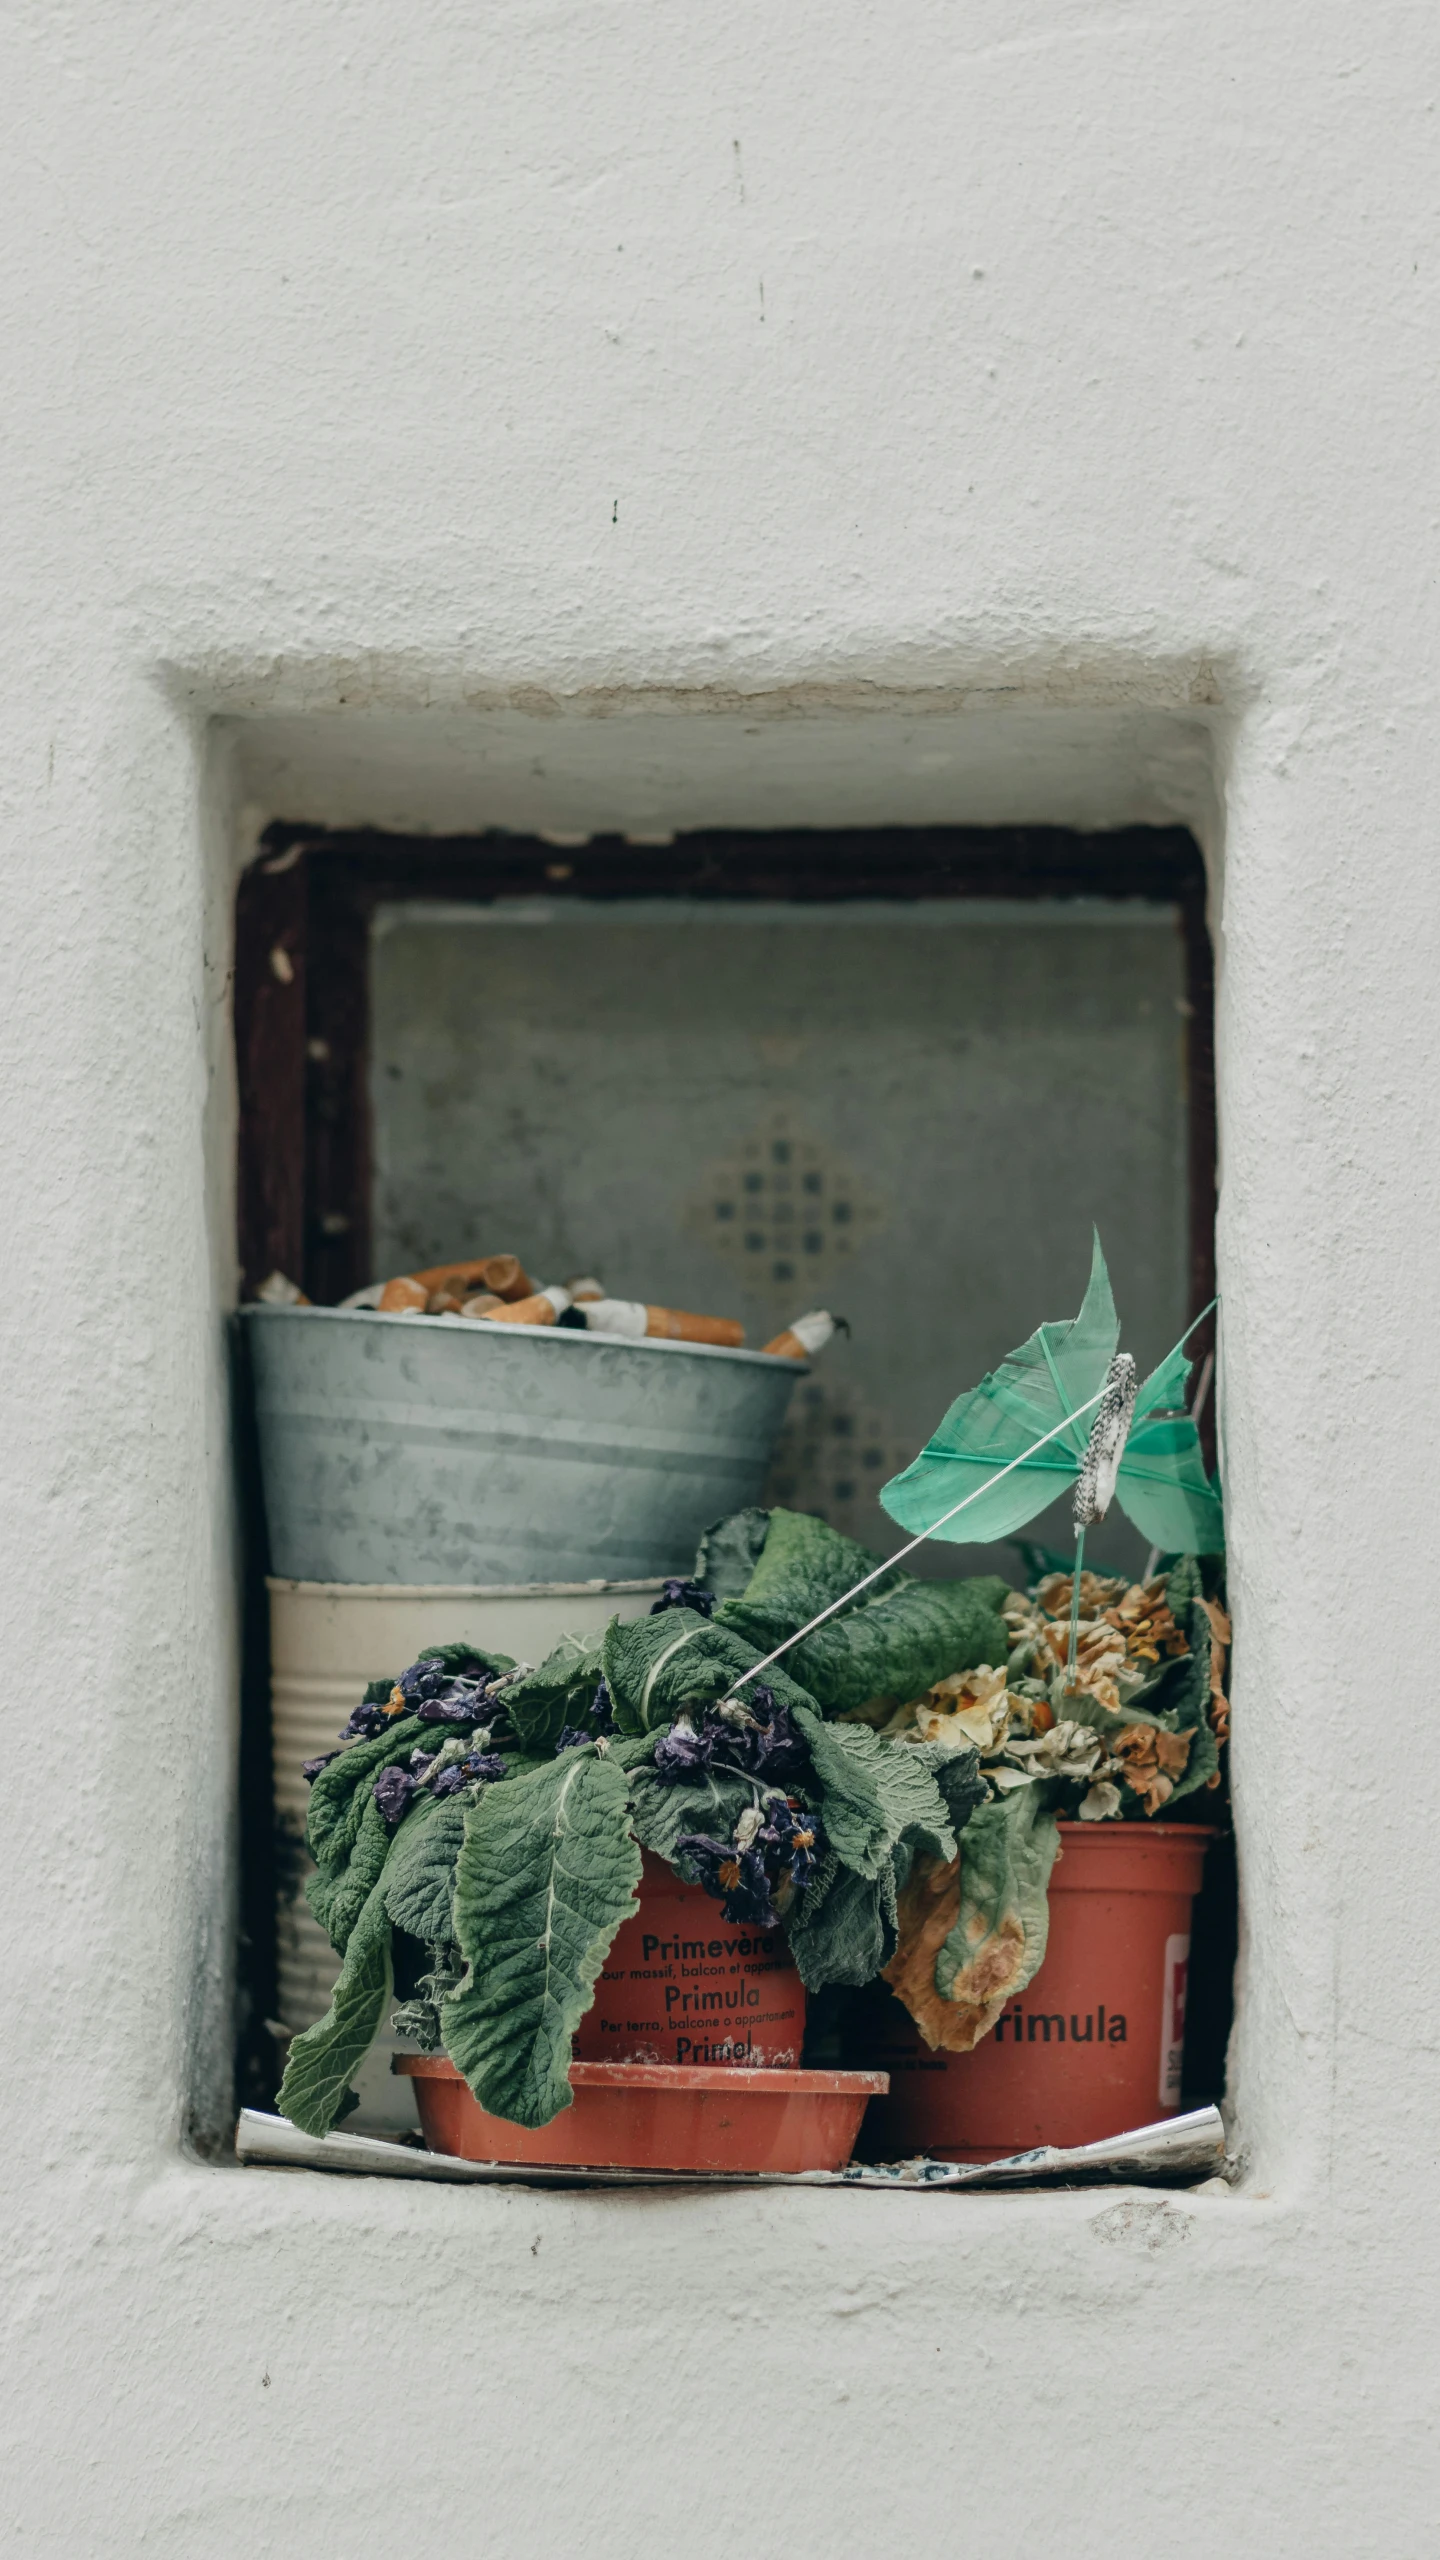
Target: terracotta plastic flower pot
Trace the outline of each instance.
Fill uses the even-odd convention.
[[[724,1921],[718,1901],[682,1879],[662,1860],[645,1854],[637,1913],[622,1925],[596,1988],[595,2002],[581,2022],[573,2048],[576,2061],[792,2069],[800,2063],[805,2024],[806,1995],[780,1929],[765,1930]]]
[[[867,2102],[887,2087],[884,2073],[573,2063],[569,2073],[574,2103],[546,2126],[532,2131],[491,2115],[480,2107],[454,2065],[443,2056],[401,2055],[392,2068],[413,2080],[427,2148],[467,2159],[504,2163],[726,2172],[792,2172],[843,2167],[849,2159]]]
[[[1192,1900],[1199,1887],[1210,1831],[1178,1824],[1061,1822],[1061,1848],[1050,1885],[1048,1946],[1044,1962],[1022,1996],[1008,2004],[990,2035],[965,2056],[931,2050],[893,1994],[880,1993],[869,2012],[863,2050],[891,2074],[891,2093],[866,2122],[864,2151],[874,2158],[898,2158],[920,2153],[964,2162],[995,2159],[1042,2144],[1079,2145],[1128,2130],[1178,2112]]]

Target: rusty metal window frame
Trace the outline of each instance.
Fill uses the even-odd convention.
[[[519,836],[415,837],[277,821],[238,885],[234,1011],[240,1112],[237,1213],[243,1295],[276,1268],[298,1280],[315,1303],[332,1304],[372,1278],[369,963],[372,918],[381,905],[537,899],[759,900],[831,904],[856,899],[1134,900],[1174,905],[1185,957],[1189,1296],[1192,1315],[1213,1299],[1216,1162],[1213,971],[1203,859],[1193,835],[1181,828],[1137,827],[1098,835],[1042,826],[692,833],[661,847],[601,836],[573,849]],[[274,1848],[270,1805],[268,1651],[254,1465],[242,1422],[238,1449],[250,1525],[240,1783],[245,1957],[240,2082],[250,2103],[270,2104],[276,2061],[262,2024],[274,2006]],[[1192,1982],[1188,2059],[1198,2074],[1187,2095],[1213,2096],[1222,2082],[1237,1928],[1233,1843],[1212,1852],[1196,1924],[1208,1953]],[[1202,1358],[1212,1339],[1208,1327],[1192,1341]]]
[[[315,1303],[332,1304],[371,1279],[368,961],[371,921],[378,906],[399,900],[486,903],[517,898],[808,901],[820,906],[862,898],[1128,899],[1174,904],[1185,944],[1190,1313],[1214,1296],[1215,1122],[1212,955],[1205,914],[1206,877],[1198,845],[1186,829],[1138,827],[1096,836],[1051,828],[853,830],[691,834],[661,848],[601,837],[564,852],[539,840],[503,835],[433,839],[276,824],[241,882],[237,916],[236,1023],[240,1094],[239,1249],[246,1292],[276,1268],[298,1280]]]

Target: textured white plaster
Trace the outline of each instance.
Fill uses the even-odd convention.
[[[571,838],[616,831],[656,841],[687,827],[944,825],[961,810],[970,824],[1050,823],[1093,828],[1178,821],[1206,831],[1214,819],[1211,740],[1205,718],[1136,706],[1000,706],[983,698],[960,705],[921,691],[899,706],[860,687],[809,687],[737,701],[728,689],[698,687],[660,708],[644,696],[518,707],[488,704],[450,713],[263,716],[233,724],[247,809],[334,824],[364,823],[442,832],[494,826]]]
[[[110,9],[20,0],[8,23],[0,347],[8,444],[0,697],[5,1197],[4,1709],[6,2549],[216,2559],[280,2550],[818,2556],[921,2544],[1007,2555],[1427,2555],[1435,2543],[1437,1903],[1427,1565],[1435,1545],[1436,1004],[1437,26],[1414,6],[1061,8],[1055,0],[789,0],[680,12],[641,0]],[[1246,1939],[1234,2078],[1245,2192],[1185,2201],[415,2195],[199,2165],[178,2147],[225,2116],[235,1679],[221,1315],[231,1283],[228,904],[239,850],[272,811],[647,829],[754,817],[1193,817],[1213,858],[1221,945],[1223,1421],[1240,1644],[1235,1717]]]

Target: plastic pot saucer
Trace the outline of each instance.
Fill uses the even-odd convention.
[[[404,2054],[394,2057],[394,2072],[412,2078],[425,2141],[431,2151],[479,2161],[722,2172],[839,2169],[849,2161],[867,2102],[889,2089],[886,2072],[576,2062],[569,2069],[573,2104],[543,2128],[527,2129],[482,2110],[454,2065],[446,2057]]]

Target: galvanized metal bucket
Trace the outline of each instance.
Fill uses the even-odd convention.
[[[334,1310],[254,1307],[241,1310],[252,1369],[272,1572],[289,1580],[408,1585],[638,1578],[690,1571],[699,1534],[715,1518],[758,1499],[793,1386],[806,1364],[765,1354],[654,1340],[629,1343],[578,1331]]]

